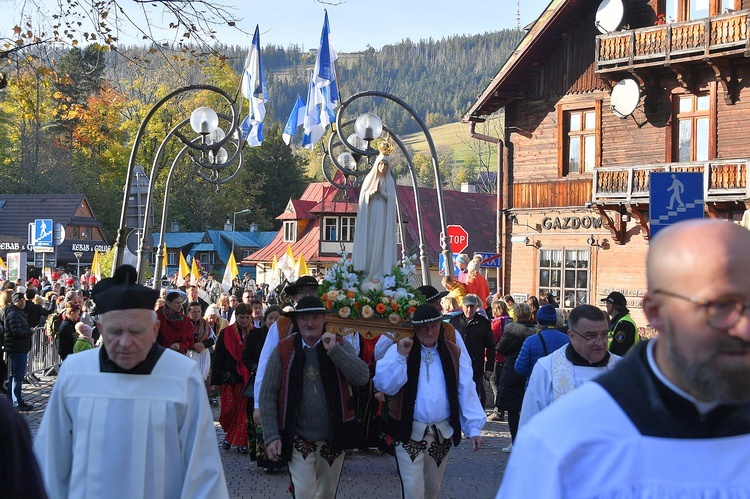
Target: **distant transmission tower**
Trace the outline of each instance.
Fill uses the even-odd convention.
[[[520,0],[517,1],[516,21],[516,29],[519,30],[520,30],[521,27],[520,22]]]

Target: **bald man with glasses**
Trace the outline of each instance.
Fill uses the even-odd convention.
[[[651,242],[646,263],[648,289],[643,300],[643,310],[650,324],[660,332],[655,339],[637,344],[615,368],[569,394],[533,418],[520,432],[517,446],[506,469],[498,497],[750,497],[750,316],[750,231],[728,220],[701,219],[681,222],[661,230]]]

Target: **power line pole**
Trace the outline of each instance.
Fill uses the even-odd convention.
[[[516,29],[519,30],[521,29],[520,20],[520,0],[518,0],[517,3],[516,22]]]

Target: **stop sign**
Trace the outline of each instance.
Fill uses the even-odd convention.
[[[453,253],[462,253],[468,246],[468,232],[460,225],[447,225],[447,233],[450,240],[450,248]]]

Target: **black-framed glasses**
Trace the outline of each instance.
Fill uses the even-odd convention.
[[[738,322],[741,316],[750,308],[750,304],[737,297],[727,297],[714,300],[708,300],[700,299],[662,290],[655,290],[653,292],[688,301],[704,309],[704,321],[710,326],[719,329],[728,329]]]
[[[600,334],[590,333],[582,334],[574,330],[569,328],[568,330],[572,332],[580,337],[590,344],[595,344],[596,342],[600,342],[604,344],[608,343],[609,336],[609,332],[605,332]]]

